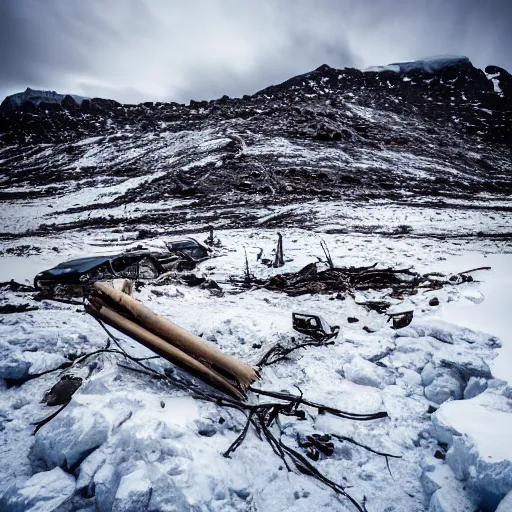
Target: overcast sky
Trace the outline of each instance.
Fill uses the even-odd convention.
[[[441,54],[466,54],[477,67],[495,64],[512,71],[512,0],[0,0],[0,97],[23,90],[28,86],[87,96],[112,98],[122,102],[161,101],[187,102],[191,99],[213,99],[223,95],[240,96],[311,70],[324,63],[337,67],[351,66],[361,68]]]

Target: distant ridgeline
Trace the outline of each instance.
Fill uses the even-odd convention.
[[[0,106],[0,110],[9,110],[18,108],[27,104],[38,106],[42,103],[43,105],[46,104],[73,105],[80,105],[87,98],[76,95],[60,94],[54,91],[48,91],[34,90],[28,87],[24,92],[17,93],[6,97]]]

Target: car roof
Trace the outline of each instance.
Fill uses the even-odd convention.
[[[72,269],[76,272],[85,272],[93,268],[98,265],[117,257],[119,255],[110,255],[106,256],[96,256],[80,258],[64,262],[48,270],[49,273],[56,275],[60,274],[65,269]]]

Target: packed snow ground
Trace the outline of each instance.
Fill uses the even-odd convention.
[[[330,324],[342,326],[335,345],[304,350],[262,372],[261,388],[296,392],[298,387],[308,399],[352,412],[369,413],[386,410],[389,418],[362,424],[310,411],[308,422],[286,417],[283,440],[291,446],[310,433],[346,435],[375,449],[402,456],[390,461],[391,477],[384,460],[353,445],[336,441],[334,455],[312,463],[324,474],[342,485],[371,512],[473,512],[480,506],[492,512],[512,489],[512,456],[509,439],[512,422],[512,389],[509,385],[512,348],[510,310],[511,245],[506,242],[430,238],[426,235],[472,222],[455,209],[450,226],[431,209],[394,210],[371,205],[361,210],[335,203],[311,204],[299,207],[317,219],[318,229],[283,229],[286,266],[270,270],[255,261],[260,248],[270,257],[277,239],[277,230],[265,227],[275,211],[260,212],[262,223],[258,229],[217,231],[222,244],[215,258],[202,263],[198,271],[218,281],[227,293],[218,298],[206,290],[178,284],[155,288],[147,286],[135,295],[148,306],[245,361],[255,363],[274,343],[302,337],[291,328],[293,310],[322,315]],[[229,459],[222,456],[245,423],[241,414],[190,398],[187,393],[117,365],[126,362],[110,354],[92,358],[72,372],[86,379],[67,407],[33,437],[33,423],[56,410],[41,403],[43,396],[60,378],[56,372],[9,387],[5,379],[20,379],[57,367],[66,359],[106,346],[106,332],[80,307],[42,301],[40,310],[0,316],[0,510],[5,511],[234,511],[351,511],[355,508],[310,477],[288,472],[268,445],[251,430],[244,444]],[[392,330],[384,317],[355,303],[365,298],[378,298],[381,293],[367,292],[339,301],[328,295],[292,297],[260,289],[235,294],[227,282],[230,275],[242,276],[246,248],[252,273],[259,277],[297,270],[321,256],[320,237],[327,241],[335,264],[342,266],[374,264],[453,273],[488,264],[494,270],[475,273],[473,282],[411,296],[393,308],[416,311],[412,325],[398,331]],[[100,238],[95,231],[23,238],[23,242],[40,250],[3,258],[0,279],[30,280],[39,271],[73,256],[116,250],[134,242],[134,234],[106,231]],[[410,223],[424,236],[326,233],[333,224],[350,228],[357,214],[369,225]],[[151,353],[125,337],[122,345],[132,355],[143,357]],[[479,218],[488,230],[505,230],[505,218]],[[3,300],[25,302],[26,297],[1,291]],[[154,359],[150,364],[160,369],[168,364]],[[428,305],[434,296],[441,302],[437,308]],[[3,250],[21,241],[5,242]],[[357,317],[359,322],[347,323],[347,317]]]

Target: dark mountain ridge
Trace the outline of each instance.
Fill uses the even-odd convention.
[[[97,98],[92,99],[28,89],[24,92],[6,97],[0,107],[0,131],[3,143],[54,142],[68,140],[102,131],[107,119],[115,123],[130,122],[144,122],[144,126],[153,126],[160,121],[198,121],[225,116],[251,116],[250,108],[265,104],[268,99],[278,100],[284,104],[304,104],[323,97],[335,109],[337,101],[347,99],[347,95],[355,94],[360,104],[399,113],[424,116],[432,120],[460,127],[464,133],[480,135],[484,139],[502,143],[512,146],[512,75],[502,68],[488,66],[484,71],[474,67],[466,57],[448,59],[444,66],[420,65],[425,61],[388,65],[377,70],[363,71],[352,68],[336,69],[325,64],[308,73],[294,77],[280,84],[267,87],[253,95],[232,99],[225,96],[218,100],[204,101],[191,101],[189,105],[175,103],[147,102],[137,105],[123,105],[113,100]],[[38,122],[34,122],[34,116],[39,117]]]

